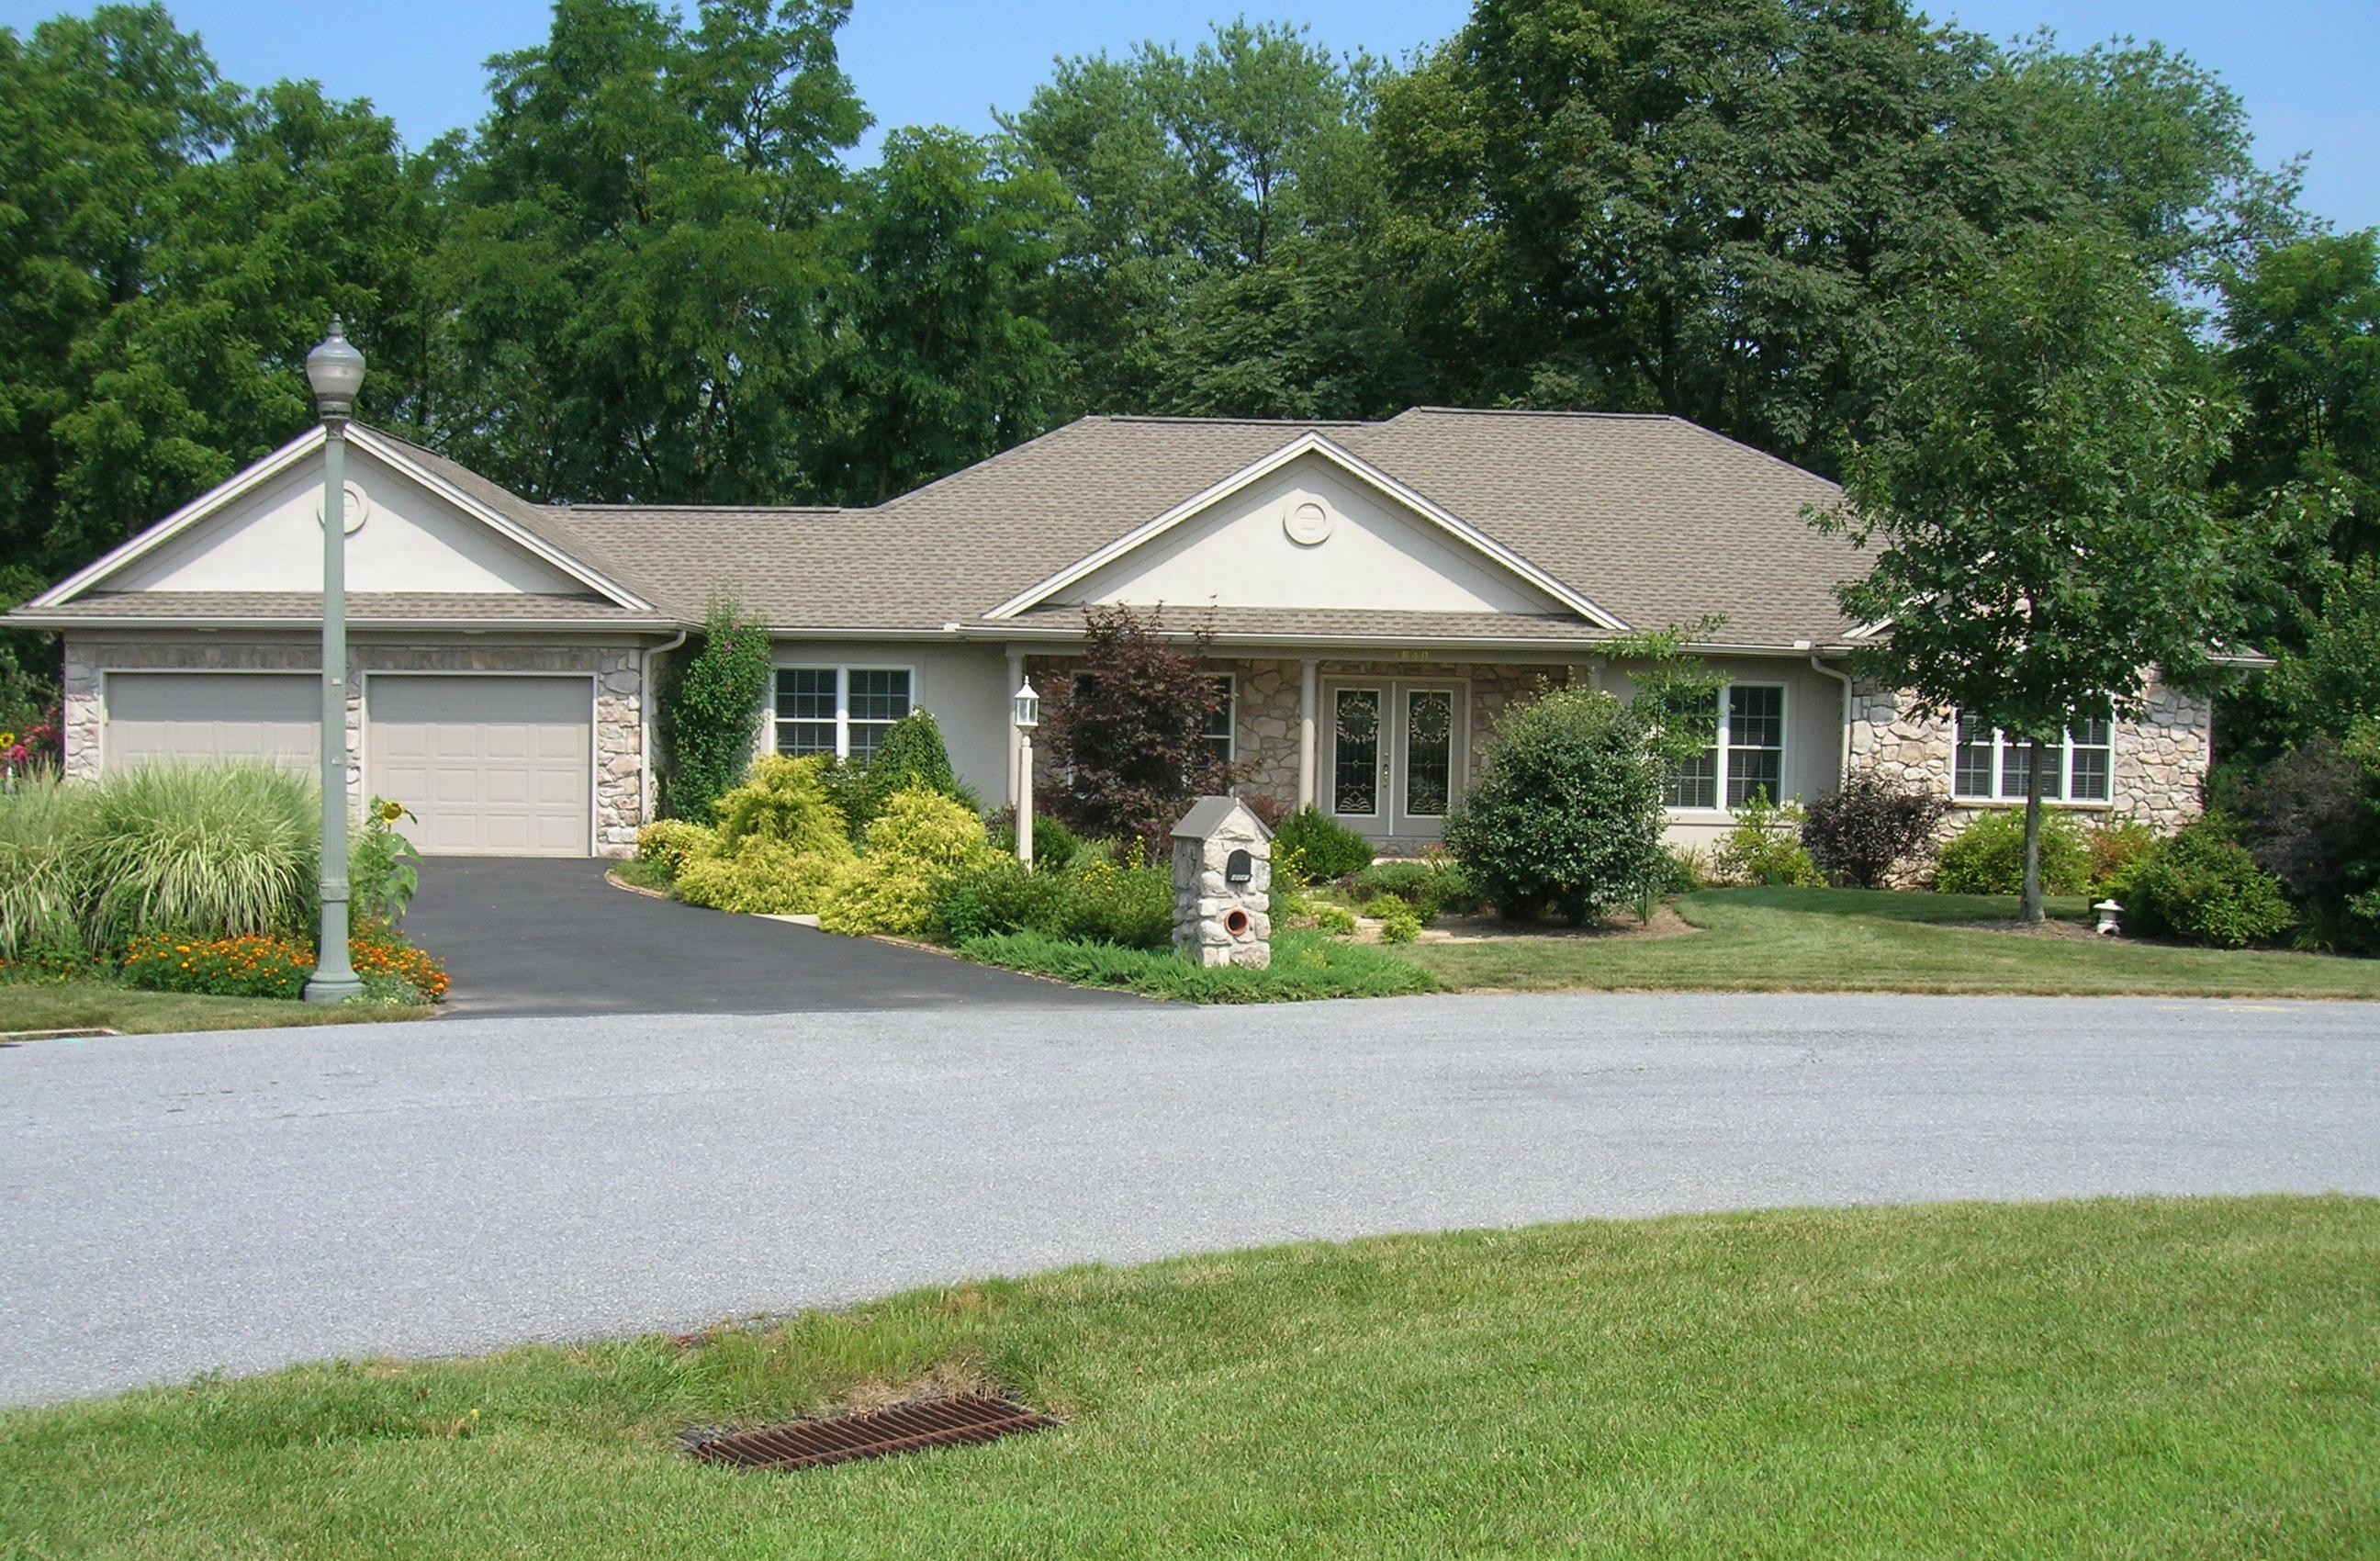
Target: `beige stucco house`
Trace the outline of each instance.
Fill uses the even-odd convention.
[[[1806,799],[1830,792],[1850,765],[1914,778],[1974,808],[2022,795],[2022,751],[1849,676],[1860,627],[1844,621],[1831,593],[1863,561],[1803,520],[1839,492],[1815,476],[1672,417],[1415,409],[1376,424],[1087,417],[873,509],[538,505],[395,436],[356,427],[348,464],[352,784],[411,806],[432,853],[623,853],[650,811],[656,678],[721,590],[771,630],[778,670],[763,742],[787,752],[866,756],[890,723],[915,708],[936,713],[960,771],[989,799],[1014,793],[1008,695],[1026,675],[1052,686],[1093,603],[1160,608],[1169,627],[1206,630],[1231,701],[1211,739],[1246,769],[1245,793],[1319,806],[1393,848],[1428,842],[1482,757],[1497,714],[1546,684],[1629,688],[1609,642],[1630,633],[1720,620],[1699,650],[1727,673],[1718,743],[1672,789],[1673,834],[1707,840],[1753,791]],[[65,635],[67,768],[80,777],[159,756],[259,754],[308,762],[317,753],[322,441],[317,430],[276,452],[8,617]],[[2195,696],[2152,687],[2146,717],[2070,732],[2050,790],[2061,806],[2174,822],[2192,812],[2209,756],[2209,706]]]

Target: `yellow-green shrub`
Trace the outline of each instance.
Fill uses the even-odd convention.
[[[677,895],[688,903],[736,914],[802,914],[820,912],[826,889],[839,873],[852,865],[850,847],[844,841],[840,850],[802,852],[781,841],[748,837],[732,854],[718,851],[688,858],[676,875]]]
[[[867,830],[865,854],[834,877],[819,909],[822,929],[854,935],[880,933],[917,937],[932,926],[936,898],[944,882],[957,871],[981,863],[992,854],[981,818],[967,806],[923,788],[896,793]]]
[[[674,877],[683,871],[690,859],[710,853],[716,848],[717,835],[711,829],[685,820],[663,819],[646,826],[637,835],[637,848],[638,858],[659,864]]]
[[[745,782],[722,795],[716,804],[717,837],[721,852],[734,854],[747,840],[758,838],[783,842],[800,853],[836,853],[848,855],[849,842],[845,817],[830,799],[820,778],[826,760],[818,756],[796,759],[771,754],[756,760]]]

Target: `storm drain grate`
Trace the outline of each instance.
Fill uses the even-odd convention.
[[[1033,1409],[997,1398],[973,1395],[915,1402],[886,1409],[692,1438],[688,1452],[698,1459],[747,1468],[787,1470],[984,1442],[1057,1425],[1060,1422]]]

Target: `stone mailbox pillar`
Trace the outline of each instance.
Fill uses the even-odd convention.
[[[1206,966],[1240,965],[1261,968],[1269,965],[1269,830],[1242,802],[1231,796],[1202,797],[1172,829],[1174,890],[1173,944],[1177,951],[1188,951]]]

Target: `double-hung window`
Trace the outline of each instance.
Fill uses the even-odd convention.
[[[822,755],[861,760],[872,757],[887,731],[912,709],[913,676],[910,669],[836,666],[802,666],[778,668],[775,685],[775,743],[778,753],[795,756]]]
[[[1235,684],[1232,676],[1226,674],[1212,678],[1219,700],[1218,708],[1208,715],[1201,731],[1202,742],[1209,761],[1219,767],[1229,767],[1234,760]]]
[[[1710,810],[1740,807],[1759,793],[1772,802],[1782,800],[1785,707],[1785,691],[1782,685],[1739,684],[1723,688],[1718,695],[1713,742],[1698,756],[1675,768],[1668,782],[1664,802],[1671,808]]]
[[[1963,801],[2022,801],[2027,797],[2031,765],[2031,744],[2024,737],[1973,724],[1961,716],[1955,718],[1954,797]],[[2045,801],[2067,803],[2107,802],[2111,794],[2112,750],[2111,722],[2104,719],[2084,720],[2045,747],[2042,793]]]

